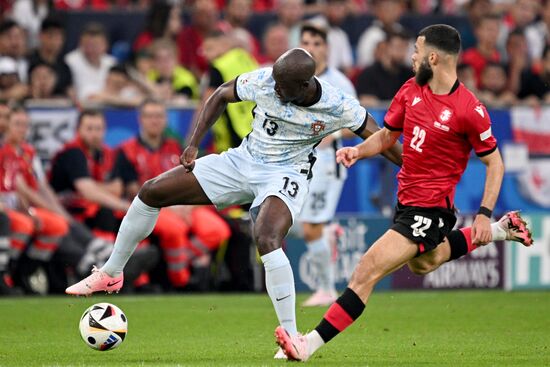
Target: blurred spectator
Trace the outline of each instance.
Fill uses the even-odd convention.
[[[515,29],[524,29],[529,25],[534,22],[539,12],[540,6],[540,0],[514,0],[513,4],[509,7],[509,11],[503,16],[498,42],[499,47],[502,51],[504,49],[510,32]]]
[[[28,50],[26,37],[24,29],[22,27],[12,20],[4,20],[0,25],[0,56],[10,56],[16,63],[17,71],[19,78],[22,82],[26,82],[27,78],[28,62],[26,58]]]
[[[50,183],[65,207],[74,217],[91,228],[113,236],[118,223],[112,211],[120,211],[125,212],[129,206],[129,202],[119,198],[122,191],[122,186],[120,182],[111,182],[106,179],[114,164],[114,152],[103,143],[106,128],[103,114],[99,111],[85,110],[80,113],[77,125],[77,133],[75,139],[67,143],[54,157],[50,174]]]
[[[360,37],[357,48],[357,66],[363,68],[371,65],[375,62],[374,55],[378,43],[384,40],[386,36],[386,32],[401,32],[405,31],[404,27],[398,22],[405,10],[405,5],[402,0],[373,0],[373,11],[375,18],[371,26],[364,31]]]
[[[481,74],[486,64],[490,62],[500,63],[501,59],[501,55],[497,48],[497,44],[501,20],[498,15],[489,14],[482,17],[475,28],[475,32],[477,39],[477,46],[464,51],[460,62],[471,65],[475,72],[477,85],[479,88],[480,84]]]
[[[246,27],[250,18],[252,15],[252,0],[227,0],[225,9],[224,18],[225,22],[224,26],[224,30],[226,33],[231,32],[240,42],[240,46],[249,52],[257,59],[260,54],[260,43],[254,35],[248,31]]]
[[[177,206],[162,209],[152,233],[156,237],[163,252],[166,263],[166,272],[171,285],[177,288],[186,286],[190,278],[190,264],[199,257],[203,257],[203,265],[207,265],[210,261],[210,252],[218,248],[222,241],[227,240],[230,235],[229,227],[219,216],[216,212],[206,207],[182,206]],[[145,182],[170,169],[179,166],[179,157],[182,152],[180,144],[174,139],[165,136],[164,132],[167,126],[167,115],[165,107],[161,102],[154,100],[146,100],[139,109],[139,122],[140,132],[137,136],[126,141],[121,145],[117,155],[113,176],[122,180],[128,199],[133,199],[138,193],[140,188]]]
[[[181,8],[178,3],[174,4],[168,1],[155,1],[151,6],[149,10],[145,30],[138,35],[133,45],[133,50],[138,51],[150,45],[155,40],[161,38],[171,39],[172,41],[176,41],[182,29],[182,21]]]
[[[32,66],[29,72],[29,93],[28,97],[32,99],[41,99],[64,98],[65,96],[55,94],[55,88],[57,81],[57,77],[54,69],[48,64],[44,63],[40,63]]]
[[[522,28],[518,28],[509,33],[506,45],[507,63],[508,85],[507,89],[516,95],[519,93],[521,81],[521,76],[525,69],[530,69],[531,64],[528,49],[527,41],[524,32]]]
[[[29,69],[33,68],[38,64],[47,64],[54,70],[56,79],[54,94],[66,96],[72,94],[72,78],[71,71],[61,55],[61,52],[64,44],[65,36],[63,25],[61,22],[53,18],[46,18],[42,23],[39,35],[39,44],[37,49],[29,56]]]
[[[474,70],[471,65],[461,63],[457,67],[457,74],[458,80],[464,84],[470,91],[477,95],[477,84]]]
[[[0,100],[0,145],[1,145],[3,141],[3,137],[8,125],[10,110],[11,110],[7,100]]]
[[[362,71],[357,80],[357,92],[360,101],[363,106],[376,106],[382,101],[390,101],[397,92],[406,81],[413,76],[412,68],[406,64],[406,60],[408,53],[409,38],[407,34],[403,33],[392,32],[387,34],[385,41],[380,42],[377,50],[378,60],[371,66]]]
[[[63,10],[76,10],[89,9],[101,11],[104,11],[114,7],[125,8],[133,6],[140,8],[144,8],[154,0],[53,0],[55,8]]]
[[[106,127],[104,117],[101,112],[93,110],[84,110],[79,114],[76,138],[68,143],[56,155],[53,160],[49,179],[51,184],[64,206],[75,219],[92,229],[96,236],[108,240],[113,240],[119,221],[115,212],[125,212],[129,206],[129,202],[120,198],[122,191],[122,183],[117,180],[112,181],[107,179],[114,164],[115,152],[103,144]],[[158,258],[158,253],[153,246],[140,246],[130,259],[124,271],[125,279],[128,279],[128,285],[132,286],[132,282],[143,272],[147,272],[155,266]],[[101,266],[101,261],[106,261],[103,257],[97,260],[97,265]],[[82,272],[87,269],[77,269]]]
[[[465,27],[461,27],[460,32],[462,44],[462,49],[465,50],[476,46],[477,42],[475,34],[475,26],[479,23],[481,19],[484,15],[493,13],[491,0],[470,0],[465,7],[466,14],[468,19],[468,21]]]
[[[12,10],[12,18],[26,30],[29,48],[35,48],[38,43],[38,35],[42,21],[46,18],[53,3],[49,0],[19,0],[14,3]]]
[[[106,105],[121,107],[136,107],[143,101],[144,97],[143,93],[139,89],[131,80],[124,66],[114,65],[116,66],[111,67],[108,73],[104,89],[97,93],[92,94],[88,97],[88,101],[94,102]]]
[[[115,58],[107,54],[108,43],[106,32],[102,25],[95,23],[88,23],[80,36],[79,47],[66,55],[65,61],[71,70],[76,94],[79,101],[85,101],[91,94],[99,92],[104,88],[108,72],[112,66],[116,64]]]
[[[148,78],[155,83],[156,94],[163,100],[177,103],[186,101],[190,99],[198,99],[198,83],[193,73],[178,64],[177,51],[176,45],[170,41],[165,39],[161,39],[154,42],[151,47],[151,51],[153,55],[153,68],[149,73]]]
[[[544,51],[541,70],[535,70],[531,69],[525,70],[522,75],[520,91],[518,97],[533,105],[537,105],[541,103],[550,104],[550,46],[547,46]]]
[[[219,13],[214,2],[209,0],[195,0],[191,10],[191,24],[185,27],[178,37],[177,43],[179,51],[179,59],[181,64],[185,67],[190,70],[199,78],[208,70],[208,62],[200,51],[204,37],[213,32],[220,29],[221,24],[219,20]]]
[[[506,69],[502,64],[490,62],[485,65],[485,66],[481,74],[480,85],[477,96],[482,102],[489,106],[496,107],[510,106],[516,103],[517,99],[515,95],[507,89],[508,86]]]
[[[543,53],[546,47],[550,46],[550,0],[544,0],[541,12],[541,19],[537,22],[531,25],[526,28],[526,35],[529,49],[529,53],[533,62],[537,67],[541,67],[542,57],[543,59]]]
[[[349,0],[327,0],[325,8],[322,15],[309,20],[308,22],[316,23],[320,20],[320,26],[329,29],[327,42],[329,46],[328,65],[331,67],[336,68],[346,73],[350,72],[353,66],[353,57],[351,45],[348,36],[340,27],[349,15]]]
[[[68,232],[68,223],[62,216],[52,211],[47,197],[40,191],[39,182],[33,165],[35,161],[35,150],[31,145],[25,142],[30,123],[29,117],[24,109],[17,107],[11,109],[3,144],[0,150],[0,190],[12,224],[18,224],[19,228],[13,228],[14,232],[19,233],[28,239],[33,238],[19,261],[26,269],[19,269],[18,273],[30,274],[29,266],[34,265],[38,262],[47,263],[58,250],[61,240]],[[23,285],[28,291],[32,291],[32,287],[25,281]],[[26,276],[21,276],[21,281],[28,280]]]
[[[218,32],[210,35],[205,39],[202,49],[205,56],[209,62],[208,86],[201,97],[201,103],[195,114],[195,119],[207,100],[220,85],[233,79],[239,75],[257,69],[258,65],[253,57],[245,50],[239,47],[238,41],[232,36]],[[252,110],[255,104],[248,101],[228,104],[225,110],[212,128],[214,136],[214,151],[218,153],[225,151],[230,148],[238,146],[242,140],[252,129],[251,125],[253,118]]]
[[[288,43],[289,37],[288,29],[283,25],[278,22],[267,27],[262,38],[263,55],[259,59],[259,63],[263,66],[272,66],[275,61],[285,52],[290,48]]]
[[[28,93],[28,88],[26,84],[21,82],[18,75],[17,66],[16,62],[11,57],[0,57],[0,99],[15,100],[22,100]]]
[[[304,15],[304,0],[280,0],[276,2],[277,6],[276,10],[278,17],[278,21],[288,29],[289,35],[288,43],[290,48],[297,47],[300,42],[300,33],[301,21]]]

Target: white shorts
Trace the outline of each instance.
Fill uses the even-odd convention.
[[[310,223],[323,223],[328,222],[333,219],[339,201],[347,172],[343,166],[338,167],[335,160],[335,154],[333,149],[322,149],[317,152],[317,160],[313,168],[313,176],[310,183],[309,189],[309,193],[298,221]]]
[[[294,223],[300,213],[308,193],[309,183],[307,175],[289,167],[266,164],[255,161],[245,148],[238,147],[219,154],[212,154],[196,160],[193,172],[202,188],[212,203],[219,209],[234,205],[246,204],[251,203],[252,209],[260,206],[268,196],[277,196],[288,206]]]

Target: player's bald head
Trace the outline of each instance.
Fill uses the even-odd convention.
[[[273,67],[273,73],[276,80],[284,80],[296,82],[307,82],[314,76],[315,70],[315,62],[310,53],[303,49],[299,48],[293,48],[282,55],[278,58]]]

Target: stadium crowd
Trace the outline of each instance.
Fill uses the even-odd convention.
[[[550,102],[550,0],[451,0],[445,1],[363,0],[226,0],[162,1],[140,0],[0,0],[0,194],[0,294],[62,292],[67,284],[88,274],[93,265],[100,266],[109,256],[119,223],[141,183],[178,164],[182,142],[164,135],[167,122],[166,102],[173,106],[195,104],[200,108],[217,87],[238,75],[272,63],[288,49],[299,45],[301,27],[306,23],[327,33],[329,49],[328,65],[344,72],[353,82],[362,105],[369,107],[387,103],[412,73],[410,63],[414,33],[400,22],[402,16],[436,14],[467,19],[461,33],[464,48],[458,69],[460,80],[489,106],[497,107],[524,104],[536,106]],[[178,207],[163,210],[151,237],[142,243],[126,269],[128,291],[204,289],[209,280],[216,251],[233,247],[234,254],[245,251],[236,244],[250,241],[239,207],[220,214],[209,207]],[[69,101],[80,110],[75,135],[53,159],[50,167],[43,167],[32,146],[25,142],[30,122],[25,106],[27,101]],[[109,31],[99,22],[83,23],[76,49],[66,50],[66,15],[73,10],[107,12],[118,9],[147,12],[145,28],[130,41],[127,53],[111,47]],[[213,153],[235,146],[249,133],[253,105],[245,103],[229,107],[214,127]],[[138,109],[140,135],[112,149],[103,143],[106,125],[100,106],[132,107]],[[373,19],[353,44],[344,24],[349,18],[367,16]],[[257,14],[271,14],[261,31],[249,27],[251,19]],[[236,279],[240,270],[235,260],[228,266]],[[234,289],[244,290],[246,279],[240,279]]]

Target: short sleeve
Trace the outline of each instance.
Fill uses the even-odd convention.
[[[110,179],[115,179],[120,178],[126,185],[130,183],[138,181],[138,176],[137,172],[135,168],[128,159],[126,155],[122,149],[119,149],[116,158],[115,163],[110,175]]]
[[[88,167],[87,160],[84,154],[80,149],[74,148],[75,149],[70,149],[62,153],[57,159],[52,169],[52,184],[57,191],[58,187],[58,182],[63,181],[67,182],[72,186],[77,179],[88,177],[91,177]]]
[[[344,100],[343,105],[343,112],[342,117],[343,123],[343,127],[347,128],[359,134],[364,128],[364,124],[366,124],[367,111],[360,105],[358,101],[354,98],[349,97]]]
[[[261,80],[267,77],[267,73],[271,74],[270,69],[260,69],[255,71],[247,73],[243,73],[236,78],[235,85],[235,95],[239,100],[244,101],[256,101],[256,97],[258,90],[260,87]]]
[[[406,82],[400,89],[394,97],[389,107],[384,119],[384,126],[388,129],[394,131],[402,131],[405,115],[405,97],[410,85],[410,82]]]
[[[490,117],[484,105],[478,102],[467,109],[464,124],[465,133],[477,156],[481,157],[489,154],[496,150],[497,146],[496,138],[492,134]]]

